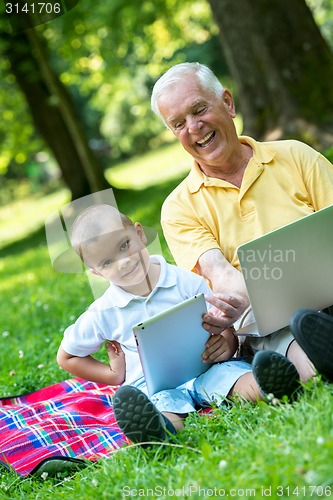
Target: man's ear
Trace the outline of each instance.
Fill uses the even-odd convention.
[[[235,106],[234,103],[233,98],[231,93],[228,89],[224,89],[222,95],[222,100],[225,107],[226,105],[227,111],[228,109],[229,115],[233,118],[235,118],[236,114]]]
[[[145,234],[142,226],[139,222],[135,222],[134,226],[135,226],[137,233],[142,241],[145,246],[147,243],[147,238]]]

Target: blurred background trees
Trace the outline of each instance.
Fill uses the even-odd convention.
[[[139,4],[133,0],[118,0],[91,3],[81,0],[69,13],[33,29],[13,34],[4,13],[0,16],[0,135],[1,139],[0,180],[13,180],[15,190],[21,180],[28,177],[38,189],[49,180],[60,176],[70,189],[73,199],[108,186],[104,175],[105,169],[122,160],[158,147],[173,138],[150,110],[150,93],[155,80],[173,64],[185,61],[199,61],[211,67],[225,85],[234,92],[238,108],[243,118],[245,132],[252,134],[258,139],[296,137],[318,147],[326,147],[332,143],[333,117],[333,91],[332,20],[333,0],[267,0],[234,2],[230,0],[144,0]],[[7,188],[2,200],[11,194]]]
[[[310,9],[304,0],[257,0],[253,3],[246,0],[210,0],[213,14],[220,28],[220,40],[239,93],[240,110],[243,116],[245,132],[256,137],[267,137],[278,138],[291,136],[300,138],[317,146],[328,146],[332,144],[333,124],[332,112],[333,108],[333,54],[315,21]],[[331,2],[326,2],[327,12],[333,15]]]

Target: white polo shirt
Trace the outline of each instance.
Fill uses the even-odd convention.
[[[151,256],[152,262],[160,263],[160,275],[156,286],[150,294],[145,297],[132,295],[112,283],[103,295],[98,299],[80,316],[76,322],[65,330],[61,346],[70,355],[84,357],[97,351],[106,340],[114,340],[120,343],[125,354],[126,368],[125,384],[132,384],[144,377],[132,329],[134,325],[187,299],[199,293],[211,294],[211,290],[203,278],[191,272],[166,263],[165,259],[158,255]]]

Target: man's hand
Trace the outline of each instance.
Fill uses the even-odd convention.
[[[214,306],[210,311],[206,322],[208,331],[215,333],[232,325],[242,314],[246,310],[250,303],[243,275],[226,260],[220,249],[215,248],[204,252],[200,257],[196,266],[196,271],[206,279],[210,281],[215,296],[206,296],[206,300]]]
[[[211,335],[211,336],[206,343],[206,349],[203,354],[203,363],[216,363],[220,362],[225,361],[234,355],[238,345],[237,341],[234,337],[231,329],[229,330],[225,330],[222,335]]]
[[[216,293],[213,295],[205,295],[205,300],[213,306],[207,313],[203,315],[203,327],[212,334],[217,334],[229,327],[239,318],[246,308],[248,306],[241,297],[233,296],[221,293]]]

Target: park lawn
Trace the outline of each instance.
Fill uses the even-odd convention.
[[[185,177],[189,170],[192,162],[190,155],[183,149],[179,142],[173,143],[165,145],[157,150],[148,151],[145,155],[135,156],[112,167],[106,170],[106,177],[111,184],[123,189],[129,189],[138,190],[145,189],[150,186],[155,186],[181,176]]]
[[[185,430],[177,438],[175,442],[144,450],[137,446],[124,448],[116,452],[112,456],[77,472],[60,474],[54,477],[22,479],[0,467],[0,499],[22,500],[51,499],[81,500],[98,498],[113,499],[132,497],[162,498],[183,497],[199,498],[229,496],[234,497],[330,498],[333,488],[333,385],[319,380],[308,385],[297,402],[290,404],[267,405],[263,403],[257,406],[239,401],[229,408],[214,409],[212,417],[192,415],[187,419]],[[0,337],[2,341],[0,356],[0,391],[2,396],[25,393],[70,377],[56,366],[55,356],[64,329],[91,303],[92,297],[86,274],[57,274],[51,267],[43,230],[37,230],[29,236],[3,247],[0,251]],[[159,214],[162,201],[180,180],[173,178],[157,185],[148,185],[144,189],[120,192],[117,201],[120,209],[137,220],[159,231],[162,252],[168,260],[172,261],[160,231]],[[21,220],[12,220],[13,224],[19,224]]]

